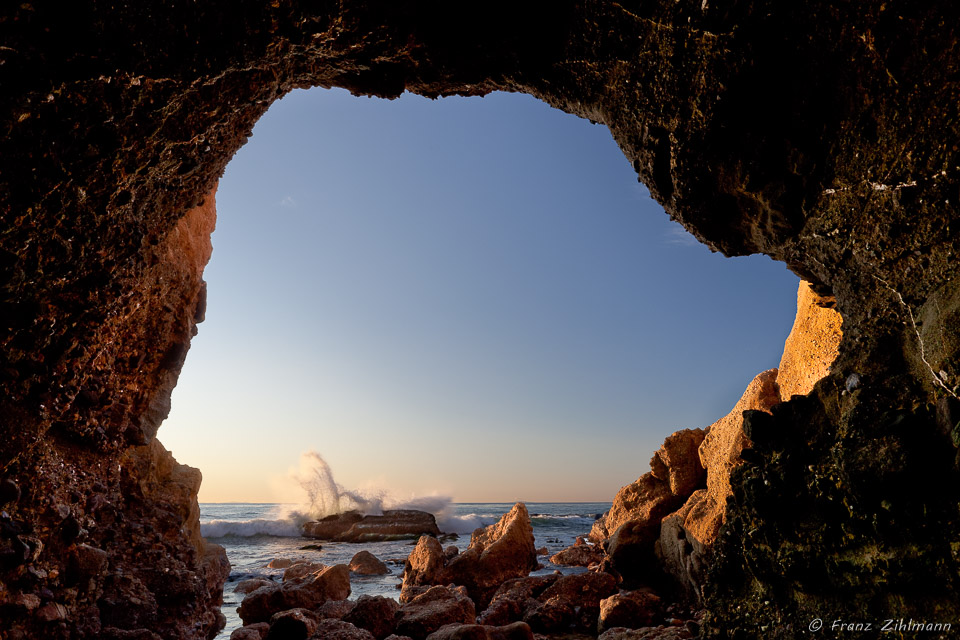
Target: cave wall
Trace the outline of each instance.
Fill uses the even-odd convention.
[[[437,1],[304,0],[106,3],[88,0],[71,3],[25,2],[0,11],[0,443],[5,517],[0,536],[0,614],[14,637],[91,637],[146,627],[162,637],[208,637],[216,626],[217,584],[224,570],[216,550],[199,548],[189,525],[192,475],[172,468],[164,506],[131,489],[162,460],[154,438],[204,303],[202,276],[216,180],[269,104],[295,87],[340,86],[362,95],[482,95],[494,90],[525,91],[563,110],[606,124],[652,195],[700,240],[726,255],[766,252],[836,299],[845,325],[838,361],[810,396],[781,404],[770,416],[747,414],[752,453],[733,478],[734,497],[707,593],[709,636],[789,638],[813,616],[958,618],[960,546],[957,478],[960,288],[957,282],[960,96],[955,8],[948,2],[696,1],[484,3],[454,7]],[[188,580],[152,576],[139,549],[158,545]],[[149,617],[126,619],[109,614],[134,593],[157,606]],[[124,464],[137,454],[152,464]]]

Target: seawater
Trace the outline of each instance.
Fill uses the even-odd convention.
[[[236,611],[243,597],[233,591],[237,583],[245,579],[259,577],[281,581],[283,570],[266,568],[273,558],[301,559],[328,565],[345,564],[360,550],[367,550],[386,563],[391,572],[384,576],[351,576],[351,600],[365,594],[398,598],[404,563],[416,541],[397,541],[373,543],[338,543],[313,540],[300,536],[300,526],[305,518],[294,504],[201,503],[201,531],[206,539],[225,548],[232,567],[224,592],[223,612],[228,622],[218,639],[227,639],[232,631],[242,625]],[[543,567],[532,575],[543,575],[558,570],[566,574],[582,572],[582,568],[556,566],[549,562],[548,556],[573,544],[577,536],[587,534],[596,518],[610,507],[611,503],[526,503],[531,519],[537,548],[547,547],[549,555],[539,557]],[[428,504],[420,505],[424,510],[434,512],[441,531],[459,535],[458,539],[443,543],[455,545],[462,551],[469,545],[470,533],[476,528],[492,524],[513,507],[513,503],[450,503],[442,501],[438,508],[432,510]],[[310,544],[321,544],[322,550],[304,549]]]

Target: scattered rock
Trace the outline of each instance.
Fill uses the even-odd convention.
[[[559,573],[546,576],[534,576],[509,580],[501,585],[493,597],[489,605],[480,615],[478,621],[484,625],[502,626],[517,621],[523,620],[525,612],[532,605],[537,606],[536,598],[559,578]]]
[[[62,604],[51,602],[40,607],[36,614],[38,619],[49,622],[67,619],[67,610]]]
[[[433,514],[415,510],[388,510],[377,516],[369,515],[365,516],[355,511],[330,516],[318,521],[307,522],[303,526],[303,536],[312,538],[345,542],[370,542],[411,538],[426,534],[436,536],[440,534]]]
[[[591,545],[582,537],[577,537],[575,544],[555,554],[549,559],[553,564],[569,566],[580,566],[587,567],[591,565],[599,563],[603,557],[603,553],[597,546]]]
[[[549,555],[550,555],[549,549],[545,546],[541,547],[536,550],[538,556]]]
[[[695,637],[684,627],[669,626],[662,625],[654,627],[647,627],[636,629],[629,629],[621,627],[608,629],[599,636],[597,640],[689,640]]]
[[[422,536],[406,560],[403,578],[403,587],[412,586],[438,584],[445,579],[444,569],[446,564],[446,559],[441,545],[435,537],[429,536]]]
[[[341,619],[351,611],[357,603],[355,601],[345,600],[335,600],[327,601],[316,610],[322,618],[331,619]]]
[[[382,640],[393,633],[395,626],[395,619],[401,606],[393,599],[380,596],[362,595],[356,602],[352,610],[342,617],[343,621],[350,623],[359,628],[368,630],[377,640]]]
[[[349,568],[345,565],[335,565],[302,579],[292,580],[279,585],[275,584],[264,586],[248,594],[241,603],[238,612],[244,623],[268,621],[275,613],[296,608],[314,609],[329,600],[345,600],[350,594]]]
[[[327,640],[375,640],[374,636],[367,630],[360,629],[351,624],[335,619],[324,619],[319,622],[312,638]]]
[[[326,568],[325,564],[305,561],[300,561],[293,564],[284,571],[282,581],[285,582],[302,578],[309,575],[314,574]]]
[[[534,636],[529,626],[522,622],[516,622],[505,626],[489,626],[474,624],[455,624],[447,625],[430,635],[427,640],[533,640]]]
[[[244,626],[233,631],[230,636],[230,640],[263,640],[269,630],[270,626],[268,622],[262,622]]]
[[[273,558],[266,566],[267,568],[282,569],[286,569],[294,565],[295,561],[289,558]]]
[[[305,640],[312,635],[317,628],[319,620],[317,614],[307,609],[297,608],[277,613],[271,617],[269,630],[263,640]]]
[[[28,611],[32,611],[38,608],[41,604],[41,600],[36,594],[19,594],[13,599],[13,604],[18,607],[20,607]]]
[[[542,604],[530,608],[525,612],[524,619],[534,630],[557,631],[573,627],[586,631],[596,630],[600,611],[600,602],[617,592],[616,580],[610,575],[605,573],[584,573],[579,575],[561,576],[553,584],[543,591],[537,599]]]
[[[263,578],[250,578],[238,582],[234,589],[234,592],[240,594],[248,594],[262,587],[277,584],[270,580]]]
[[[641,591],[634,591],[615,594],[601,601],[597,631],[601,634],[608,629],[616,627],[623,627],[635,629],[652,625],[662,617],[662,604],[660,598],[651,592]]]
[[[396,634],[409,636],[415,640],[422,640],[435,631],[446,625],[454,623],[473,624],[476,619],[476,612],[473,601],[469,598],[464,587],[451,587],[435,586],[400,607],[396,628]]]
[[[362,550],[353,556],[349,564],[350,571],[358,575],[382,575],[390,573],[386,565],[367,550]]]

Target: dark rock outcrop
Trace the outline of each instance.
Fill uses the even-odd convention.
[[[473,624],[476,620],[476,610],[473,602],[468,596],[465,587],[452,587],[434,586],[402,605],[397,616],[396,633],[418,640],[422,640],[445,625],[454,624]]]
[[[405,539],[415,539],[421,535],[439,535],[440,533],[433,515],[429,513],[415,510],[387,510],[381,515],[363,515],[354,511],[326,517],[321,520],[308,522],[303,525],[303,536],[312,538],[342,542],[372,542]]]
[[[189,490],[159,497],[139,485],[151,472],[143,447],[151,447],[206,300],[201,271],[208,255],[215,181],[269,104],[295,87],[340,86],[359,94],[482,95],[494,90],[525,91],[556,107],[605,124],[654,198],[701,241],[728,256],[764,252],[809,281],[817,295],[833,296],[845,330],[830,372],[809,393],[743,420],[752,447],[730,476],[730,497],[704,589],[707,636],[789,638],[793,628],[828,611],[833,618],[955,620],[960,617],[957,540],[960,535],[957,407],[960,376],[960,196],[958,41],[952,2],[856,2],[574,2],[484,3],[464,19],[433,3],[238,3],[80,2],[9,4],[0,15],[0,381],[0,481],[12,481],[20,493],[4,490],[11,527],[3,532],[0,581],[20,605],[4,608],[4,622],[11,637],[210,637],[218,627],[222,556],[199,545]],[[66,580],[73,543],[107,551],[107,575],[86,575],[84,590]],[[191,486],[182,470],[171,469],[170,486]],[[26,606],[40,592],[54,596],[38,607]]]

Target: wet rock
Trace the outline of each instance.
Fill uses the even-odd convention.
[[[359,628],[369,631],[378,640],[382,640],[393,633],[396,624],[395,619],[400,609],[400,605],[393,599],[380,596],[362,595],[357,601],[351,611],[342,617],[343,621],[350,623]]]
[[[335,565],[308,577],[283,583],[264,586],[248,594],[241,603],[238,613],[245,624],[267,621],[276,613],[296,608],[315,609],[328,600],[344,600],[350,595],[349,570],[346,565]]]
[[[473,624],[476,619],[476,612],[473,601],[469,598],[464,587],[451,587],[435,586],[401,606],[397,620],[396,631],[397,635],[405,635],[417,640],[422,640],[445,625],[456,623]]]
[[[427,534],[436,536],[440,534],[434,516],[430,513],[414,510],[388,510],[377,516],[369,515],[365,516],[357,512],[350,512],[327,517],[318,521],[308,522],[303,525],[303,535],[307,537],[344,542],[369,542],[415,538],[420,535]]]
[[[624,627],[634,629],[653,625],[662,618],[662,604],[660,598],[653,593],[642,591],[634,591],[615,594],[601,601],[597,632],[602,633],[608,629],[616,627]]]
[[[385,564],[368,551],[362,550],[353,556],[349,564],[350,571],[358,575],[383,575],[391,573]]]

